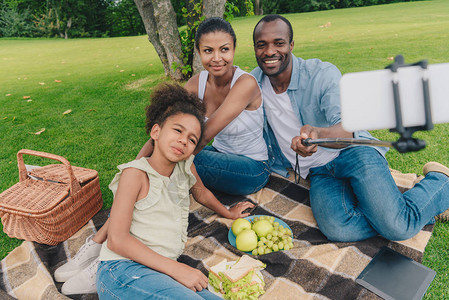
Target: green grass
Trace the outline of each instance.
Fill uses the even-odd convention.
[[[18,180],[16,152],[23,148],[45,151],[65,156],[73,165],[98,169],[105,207],[111,207],[112,195],[107,187],[120,164],[134,158],[147,138],[144,129],[144,108],[147,104],[151,89],[159,82],[166,80],[158,57],[146,36],[119,38],[67,40],[45,39],[0,39],[0,191],[4,191]],[[307,59],[316,57],[334,63],[343,73],[381,69],[392,62],[389,58],[402,53],[407,63],[427,58],[430,63],[449,62],[449,1],[437,0],[393,4],[387,5],[287,15],[293,25],[295,45],[294,54]],[[399,154],[393,150],[386,154],[391,167],[406,172],[421,173],[422,164],[433,159],[449,166],[448,124],[440,124],[431,132],[419,132],[416,136],[425,139],[428,144],[427,148],[417,153]],[[436,223],[434,232],[425,252],[423,262],[438,273],[426,295],[426,299],[444,299],[449,293],[449,224]],[[235,64],[249,71],[256,66],[252,45],[252,29],[260,17],[236,18],[232,23],[237,35],[237,48]],[[5,256],[22,241],[9,238],[1,231],[0,236],[0,259]],[[391,140],[396,139],[397,135],[384,130],[372,132],[378,138]],[[37,164],[43,161],[25,156],[25,163]],[[73,110],[70,114],[62,115],[68,109]],[[26,101],[23,96],[30,96],[31,102]],[[43,128],[44,132],[39,135],[34,134]]]

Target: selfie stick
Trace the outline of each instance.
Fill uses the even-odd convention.
[[[432,130],[433,128],[430,103],[429,86],[427,71],[427,60],[423,60],[412,64],[404,64],[404,59],[402,55],[397,55],[394,60],[394,63],[387,66],[386,69],[390,69],[393,74],[392,84],[396,121],[396,127],[389,130],[392,132],[396,132],[400,134],[400,138],[396,142],[388,141],[371,140],[363,139],[347,138],[309,139],[302,140],[302,144],[306,146],[316,145],[320,145],[325,147],[329,145],[365,145],[389,147],[394,147],[398,152],[402,153],[418,151],[426,147],[426,141],[418,139],[412,137],[413,133],[417,131],[428,130]],[[399,87],[399,83],[397,71],[399,67],[420,66],[423,74],[422,77],[423,95],[425,119],[426,121],[424,126],[403,127]]]

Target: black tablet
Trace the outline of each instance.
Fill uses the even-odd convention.
[[[381,297],[388,300],[410,300],[421,299],[432,281],[436,275],[435,271],[387,247],[383,247],[356,279],[356,282]]]

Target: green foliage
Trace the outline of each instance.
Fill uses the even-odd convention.
[[[186,78],[190,77],[193,71],[192,67],[195,50],[195,34],[197,29],[199,25],[205,18],[202,14],[202,0],[199,1],[195,0],[188,0],[188,5],[191,9],[184,7],[182,9],[183,16],[187,22],[186,26],[181,30],[180,30],[181,48],[183,55],[183,62],[182,73]],[[178,68],[178,64],[173,64],[172,67],[174,69]]]
[[[31,17],[29,11],[25,10],[20,13],[17,8],[11,8],[6,5],[0,8],[0,36],[7,37],[31,37],[35,34],[35,29],[30,22]]]
[[[226,1],[225,5],[224,18],[226,20],[229,22],[231,22],[234,17],[234,14],[239,13],[240,11],[238,7],[232,2]]]
[[[277,1],[265,0],[261,0],[261,7],[263,11],[263,14],[270,14],[274,13],[281,14],[290,13],[307,12],[343,8],[356,7],[376,5],[393,3],[402,2],[408,2],[411,0],[281,0]],[[418,1],[423,1],[421,0],[415,0]]]

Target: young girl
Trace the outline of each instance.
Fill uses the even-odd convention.
[[[232,27],[229,23],[221,18],[214,17],[205,20],[199,25],[195,38],[195,46],[198,52],[205,71],[192,77],[185,85],[186,89],[196,94],[205,103],[207,121],[205,130],[202,138],[199,142],[194,153],[198,153],[194,160],[198,173],[206,187],[235,195],[245,195],[253,193],[264,187],[268,180],[270,173],[270,169],[267,162],[268,157],[266,144],[263,137],[263,125],[264,121],[262,97],[258,84],[254,77],[248,73],[233,65],[236,42],[236,36]],[[141,151],[140,155],[151,153],[149,141]],[[213,138],[212,146],[206,146]]]
[[[199,270],[175,261],[183,251],[186,242],[190,199],[189,190],[197,201],[224,217],[233,219],[246,216],[242,211],[254,205],[248,202],[238,204],[229,209],[225,208],[202,183],[193,164],[193,152],[201,138],[204,118],[204,107],[197,97],[178,85],[163,84],[153,92],[151,105],[147,107],[147,130],[151,135],[154,144],[152,155],[119,166],[119,172],[109,186],[115,195],[109,219],[102,230],[107,230],[107,239],[102,245],[99,258],[100,262],[97,273],[97,289],[100,299],[145,299],[153,297],[167,299],[212,299],[217,298],[207,290],[208,281],[206,276]]]

